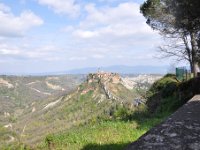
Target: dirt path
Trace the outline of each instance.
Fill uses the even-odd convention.
[[[152,129],[135,142],[129,145],[126,149],[127,150],[175,150],[173,149],[180,150],[200,150],[200,95],[198,95],[194,97],[187,103],[173,114],[165,121]]]

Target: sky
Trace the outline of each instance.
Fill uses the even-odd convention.
[[[125,65],[129,66],[146,65],[158,66],[171,64],[168,60],[163,60],[155,58],[157,54],[156,50],[163,40],[158,33],[154,31],[145,23],[146,21],[140,12],[139,7],[145,0],[0,0],[0,73],[33,73],[54,72],[87,67],[94,67],[118,65]]]

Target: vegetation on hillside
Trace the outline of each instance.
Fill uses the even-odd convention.
[[[129,143],[134,141],[138,139],[142,135],[154,126],[159,123],[170,114],[176,110],[181,106],[195,94],[200,93],[200,88],[198,88],[196,83],[200,83],[200,79],[196,78],[188,81],[183,82],[179,82],[174,75],[168,74],[161,79],[154,83],[147,93],[148,99],[147,103],[148,109],[147,111],[144,107],[139,109],[133,113],[128,112],[126,109],[122,108],[116,111],[115,113],[119,117],[114,117],[108,120],[103,119],[98,122],[89,123],[88,125],[79,127],[63,133],[52,134],[46,137],[45,141],[37,148],[44,149],[48,149],[49,147],[53,147],[56,149],[75,149],[107,150],[124,149]]]
[[[177,80],[175,75],[169,74],[168,74],[161,79],[154,83],[147,93],[147,97],[148,101],[147,102],[147,106],[150,112],[155,113],[161,113],[172,112],[176,110],[181,106],[184,104],[196,94],[199,94],[200,92],[200,87],[198,86],[200,83],[200,78],[194,78],[187,81],[185,81],[181,82]]]
[[[55,99],[47,105],[43,105],[39,107],[37,107],[37,111],[31,112],[20,119],[16,122],[14,127],[18,134],[22,135],[21,140],[25,143],[29,145],[34,145],[39,142],[49,133],[53,133],[65,130],[68,130],[74,127],[87,124],[91,122],[95,122],[99,118],[122,118],[128,114],[130,114],[134,111],[134,107],[131,102],[133,101],[136,94],[131,91],[127,89],[121,84],[107,83],[107,90],[109,90],[109,94],[114,93],[114,95],[121,99],[109,99],[106,94],[104,89],[100,83],[96,82],[83,82],[77,89],[71,93],[60,98],[55,100]]]
[[[73,75],[51,76],[36,76],[38,77],[32,76],[11,76],[1,75],[0,78],[0,109],[2,113],[0,113],[0,123],[2,124],[6,124],[16,122],[17,119],[29,113],[34,109],[32,108],[37,108],[41,105],[43,105],[47,104],[51,101],[57,97],[59,97],[68,93],[72,91],[83,81],[84,77],[83,75]]]
[[[81,149],[86,150],[119,150],[124,149],[127,145],[128,144],[137,139],[155,125],[162,121],[162,118],[143,118],[143,120],[138,120],[136,119],[127,121],[121,120],[106,120],[108,121],[103,120],[94,124],[94,123],[72,129],[72,130],[61,133],[54,134],[47,136],[43,144],[38,147],[40,149],[49,149],[47,148],[52,147],[55,149],[77,150]]]
[[[186,97],[187,100],[200,91],[195,84],[200,82],[198,78],[183,82],[179,82],[174,75],[168,74],[153,84],[147,93],[147,106],[141,105],[131,110],[128,103],[121,104],[114,100],[106,99],[105,93],[101,88],[98,83],[84,83],[80,85],[77,91],[75,91],[74,95],[63,97],[60,103],[53,110],[51,109],[44,111],[42,117],[39,112],[32,116],[32,120],[26,120],[29,124],[24,135],[19,138],[23,141],[27,141],[25,145],[18,142],[10,144],[4,147],[4,149],[14,149],[18,150],[29,149],[38,150],[36,149],[46,150],[50,149],[69,150],[89,149],[93,150],[122,149],[126,147],[130,143],[138,139],[142,135],[154,126],[162,121],[170,114],[186,102]],[[108,85],[113,91],[119,90],[118,94],[128,93],[124,96],[131,95],[128,91],[121,92],[126,89],[119,84],[115,84],[116,88],[112,85]],[[36,140],[37,145],[33,144],[29,145],[32,141],[34,144]],[[38,130],[40,126],[45,128]],[[47,135],[48,132],[52,132]]]

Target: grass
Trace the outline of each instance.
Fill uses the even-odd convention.
[[[91,124],[90,124],[76,128],[71,129],[70,131],[66,131],[61,133],[53,134],[48,135],[43,143],[36,148],[41,149],[46,149],[67,150],[81,150],[79,149],[86,150],[119,150],[124,149],[127,145],[136,140],[142,135],[152,128],[154,126],[160,123],[168,114],[165,114],[157,116],[150,116],[144,113],[137,113],[131,116],[132,120],[105,120]]]

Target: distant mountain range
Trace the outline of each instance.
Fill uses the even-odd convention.
[[[77,69],[70,70],[65,73],[70,74],[87,74],[93,72],[97,72],[99,68],[102,71],[114,72],[122,74],[165,74],[167,73],[167,69],[170,67],[166,66],[128,66],[118,65],[120,66],[115,66],[101,67],[97,68],[99,67],[92,67]]]
[[[101,71],[112,72],[118,73],[121,74],[166,74],[169,67],[170,66],[132,66],[118,65],[114,65],[116,66],[98,67],[88,67],[76,69],[68,70],[64,71],[52,72],[34,73],[15,73],[17,72],[9,73],[0,73],[2,75],[10,75],[27,76],[39,76],[56,75],[74,74],[85,74],[97,72],[100,68]]]

